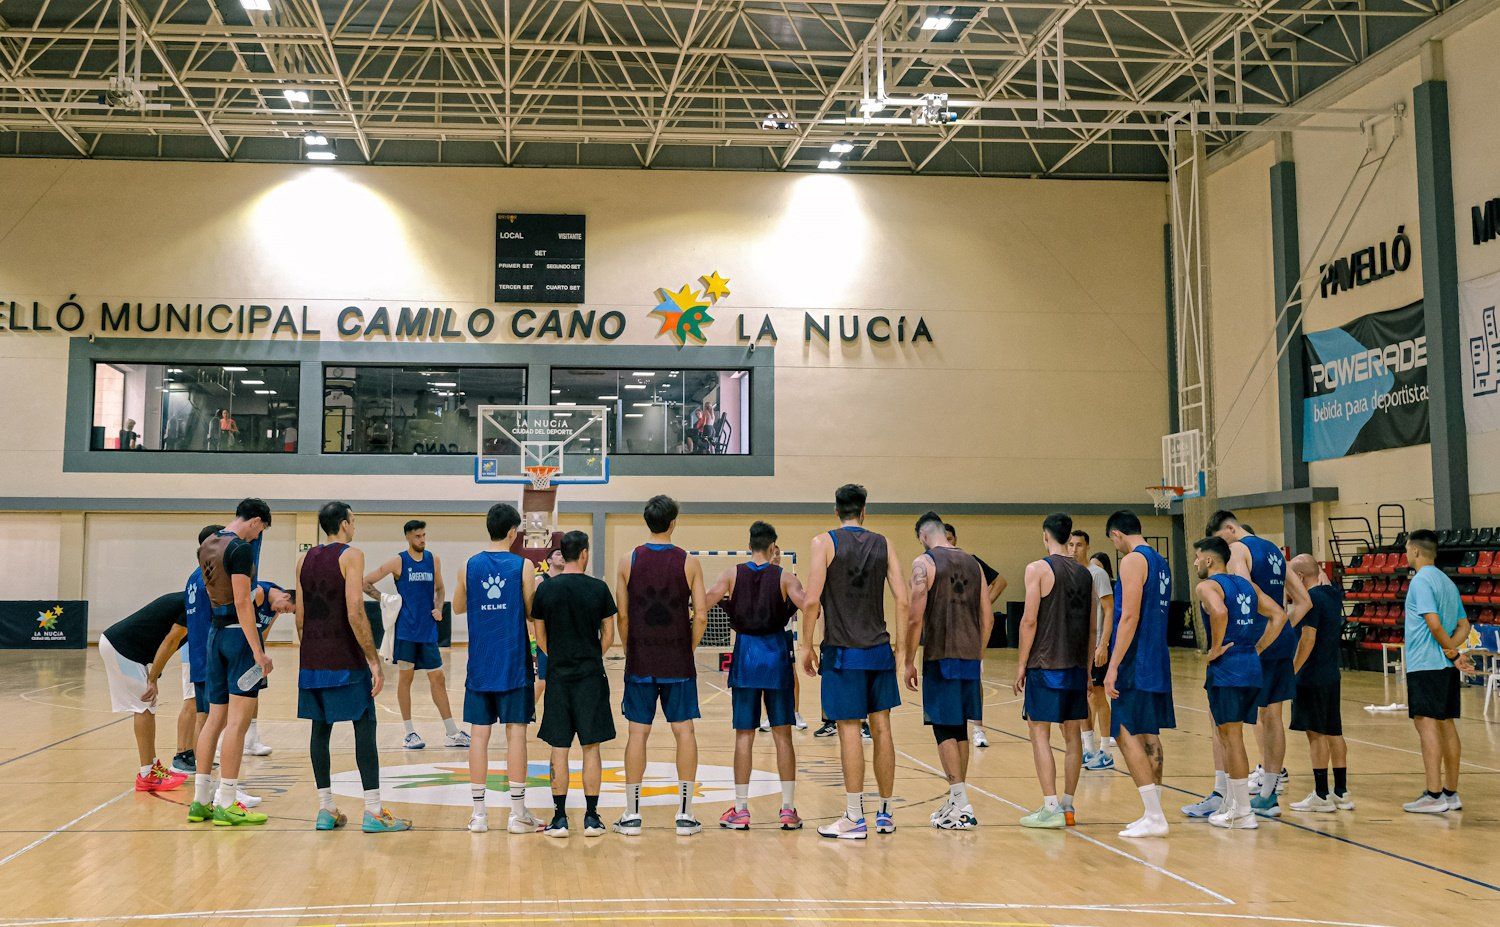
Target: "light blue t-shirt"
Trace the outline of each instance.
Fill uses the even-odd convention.
[[[1411,580],[1405,603],[1405,641],[1404,652],[1406,673],[1444,669],[1453,665],[1443,652],[1427,625],[1425,614],[1436,613],[1445,632],[1450,635],[1455,631],[1460,621],[1467,617],[1458,589],[1451,579],[1435,566],[1428,565],[1421,568]]]

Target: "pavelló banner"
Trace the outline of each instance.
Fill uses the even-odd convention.
[[[1304,335],[1306,353],[1304,423],[1304,461],[1327,460],[1365,452],[1429,442],[1428,361],[1422,301],[1401,308],[1364,316],[1338,327]]]
[[[87,647],[88,615],[88,602],[80,600],[0,600],[0,649],[81,649]]]

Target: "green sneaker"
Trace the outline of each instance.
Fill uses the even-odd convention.
[[[241,802],[237,801],[226,808],[214,806],[212,818],[212,823],[216,826],[260,825],[266,823],[268,816],[263,813],[250,811]]]
[[[383,809],[379,815],[374,815],[366,811],[362,823],[362,831],[366,833],[382,833],[406,831],[412,829],[412,821],[396,818],[387,810]]]
[[[1044,807],[1021,818],[1020,823],[1023,827],[1050,829],[1062,829],[1066,827],[1066,814],[1061,810],[1050,810]]]
[[[201,823],[212,819],[214,810],[211,805],[207,805],[194,800],[190,805],[187,818],[189,823]]]
[[[314,828],[319,831],[328,831],[343,827],[347,824],[347,816],[336,809],[332,811],[320,808]]]

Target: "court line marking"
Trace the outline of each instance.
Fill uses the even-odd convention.
[[[131,717],[130,715],[122,715],[121,717],[89,729],[77,733],[22,754],[0,761],[0,768],[78,738],[122,722]]]
[[[84,819],[113,804],[133,793],[134,789],[130,788],[100,804],[70,821],[56,828],[29,844],[5,857],[0,859],[0,867],[4,865],[57,836]]]

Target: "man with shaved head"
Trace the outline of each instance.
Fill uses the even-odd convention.
[[[1339,650],[1343,620],[1341,587],[1330,582],[1316,560],[1308,554],[1299,554],[1290,561],[1291,570],[1301,579],[1311,601],[1311,608],[1298,626],[1299,634],[1293,663],[1297,682],[1292,707],[1290,728],[1307,734],[1315,785],[1313,794],[1291,805],[1292,811],[1326,813],[1355,808],[1347,786],[1347,750],[1341,724]],[[1331,761],[1334,781],[1330,791],[1328,770]]]

